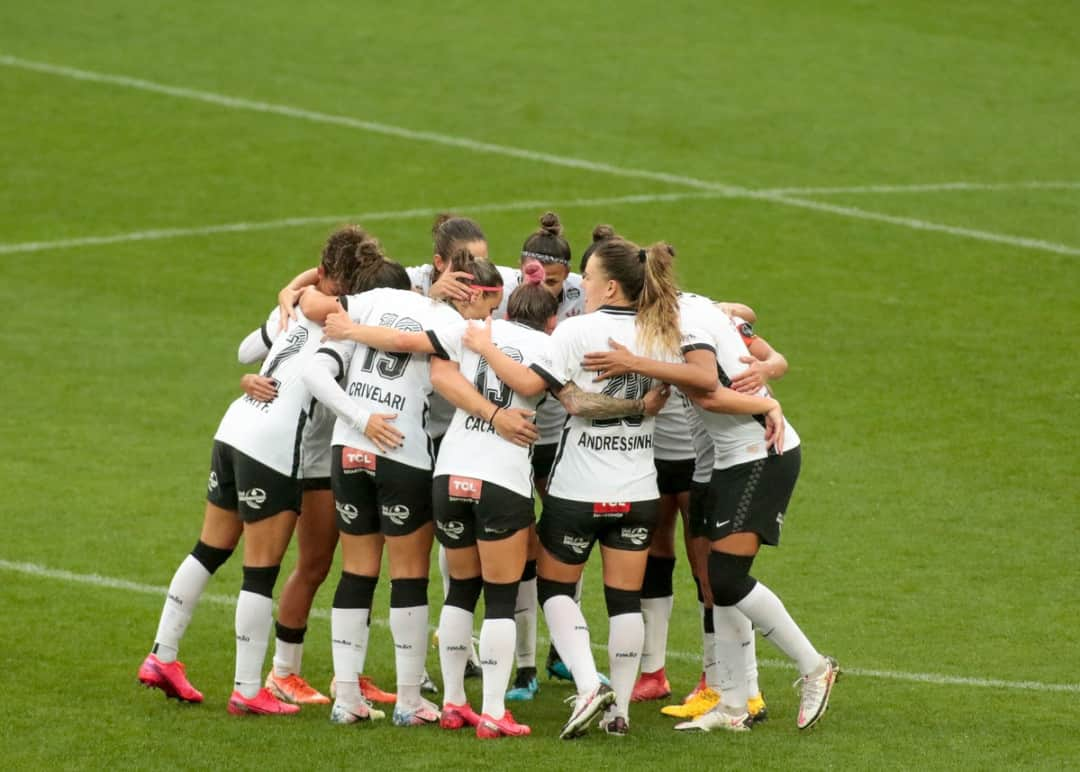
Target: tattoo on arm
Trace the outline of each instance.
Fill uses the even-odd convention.
[[[558,396],[563,405],[570,414],[591,419],[604,419],[643,415],[645,411],[645,402],[641,399],[632,399],[616,398],[605,394],[585,392],[573,383],[569,383],[560,391]]]

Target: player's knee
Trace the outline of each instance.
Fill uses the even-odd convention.
[[[757,582],[749,574],[754,556],[740,556],[711,550],[708,563],[709,581],[712,592],[714,606],[734,606],[749,594]]]
[[[515,610],[519,581],[507,583],[498,583],[484,582],[483,586],[485,602],[485,619],[513,619],[515,615]]]
[[[190,553],[210,574],[214,574],[229,558],[235,549],[213,547],[199,540]]]

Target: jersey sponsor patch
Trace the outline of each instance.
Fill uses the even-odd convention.
[[[595,502],[593,505],[593,513],[594,517],[619,517],[630,512],[631,506],[630,502]]]
[[[451,500],[480,501],[481,496],[483,481],[475,478],[461,476],[451,475],[448,482],[448,495]]]
[[[359,471],[372,472],[376,472],[377,457],[375,454],[365,450],[348,447],[342,448],[342,469],[347,474]]]

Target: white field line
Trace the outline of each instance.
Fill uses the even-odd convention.
[[[155,229],[108,235],[42,241],[0,244],[0,255],[43,251],[74,247],[106,245],[127,242],[146,241],[230,233],[234,233],[353,222],[361,223],[432,217],[443,211],[463,212],[467,214],[559,208],[609,206],[679,201],[689,199],[714,197],[721,194],[703,192],[678,192],[663,194],[650,194],[567,200],[558,202],[538,200],[432,208],[417,208],[393,211],[382,211],[345,215],[328,215],[286,218],[266,221],[242,222],[183,228]]]
[[[1072,181],[1028,181],[988,183],[956,181],[952,182],[913,184],[884,184],[822,187],[783,187],[762,189],[757,192],[771,195],[782,196],[793,195],[797,196],[859,194],[890,194],[952,192],[994,192],[1018,190],[1080,190],[1080,182]]]
[[[432,132],[421,131],[355,118],[164,84],[136,78],[108,74],[0,55],[0,65],[83,81],[101,83],[203,102],[227,108],[273,114],[324,124],[337,125],[392,137],[461,148],[475,152],[505,156],[552,165],[688,187],[738,198],[748,198],[854,218],[1019,247],[1071,255],[1080,255],[1080,249],[1047,241],[952,226],[910,218],[894,216],[853,207],[833,207],[766,191],[754,191],[744,187],[661,172],[619,166]]]
[[[846,675],[867,677],[936,685],[961,686],[1017,690],[1080,693],[1080,684],[1059,684],[1034,681],[1009,681],[997,679],[952,676],[939,674],[857,668],[844,666],[843,671]],[[0,570],[36,577],[102,588],[123,590],[129,592],[164,597],[168,588],[94,574],[81,574],[27,562],[17,562],[0,559]],[[201,602],[234,607],[237,596],[205,593],[201,598]],[[673,659],[695,663],[701,662],[701,653],[696,653],[668,650],[668,656]],[[776,660],[759,660],[759,666],[774,668],[792,669],[790,663]],[[313,608],[310,615],[315,618],[326,620],[330,618],[330,613],[325,609]],[[592,644],[597,650],[606,650],[606,645]],[[387,622],[376,618],[375,624],[387,626]]]

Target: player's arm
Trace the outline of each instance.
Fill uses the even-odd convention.
[[[665,404],[671,390],[664,386],[651,390],[645,398],[637,399],[616,398],[606,394],[586,392],[571,381],[557,391],[557,397],[569,414],[590,419],[620,418],[625,416],[656,415]]]
[[[337,298],[325,295],[313,288],[307,288],[300,298],[299,305],[305,316],[316,323],[323,324],[332,313],[345,312]]]
[[[631,372],[640,374],[678,387],[686,391],[711,391],[719,385],[714,352],[707,348],[693,348],[684,351],[685,363],[665,362],[634,354],[624,346],[609,338],[610,351],[586,353],[582,362],[582,368],[598,372],[595,382]]]
[[[278,294],[278,305],[280,313],[280,330],[285,329],[290,319],[296,319],[294,308],[305,288],[315,285],[318,281],[318,268],[312,268],[303,272],[290,281]]]
[[[782,453],[785,423],[780,403],[771,397],[762,397],[743,394],[722,386],[707,394],[688,394],[687,396],[700,407],[710,412],[730,414],[764,415],[766,419],[766,443]]]
[[[756,313],[752,308],[744,304],[736,302],[718,302],[714,304],[724,313],[729,317],[738,317],[747,321],[753,324],[757,322]]]
[[[404,437],[390,422],[397,418],[396,414],[372,414],[347,396],[336,380],[345,370],[341,355],[331,347],[319,350],[302,377],[305,386],[316,399],[327,407],[341,420],[361,432],[375,443],[382,452],[401,446]]]
[[[455,407],[472,416],[491,423],[502,438],[520,446],[527,447],[539,439],[539,432],[532,420],[534,411],[511,408],[502,408],[484,397],[461,373],[457,363],[451,360],[436,357],[431,360],[431,380],[433,387]]]
[[[785,357],[760,336],[755,335],[746,342],[751,356],[740,357],[740,361],[748,365],[746,369],[732,377],[731,389],[747,394],[754,394],[771,381],[781,379],[788,371],[788,363]]]
[[[353,322],[347,313],[342,310],[328,315],[323,325],[323,331],[326,337],[333,340],[345,340],[364,344],[372,348],[390,352],[435,353],[435,349],[427,332],[412,332],[385,327],[358,324]]]
[[[500,350],[491,340],[491,319],[487,318],[483,325],[469,325],[464,332],[462,339],[464,345],[486,359],[489,366],[501,382],[523,397],[532,397],[543,393],[547,388],[547,384],[543,377],[521,363],[515,361]]]

